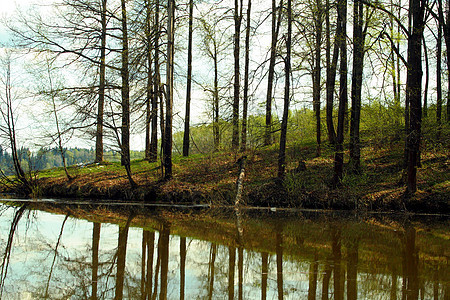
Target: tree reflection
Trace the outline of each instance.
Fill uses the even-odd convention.
[[[308,300],[315,300],[316,298],[317,285],[318,271],[318,256],[317,252],[315,252],[314,259],[314,261],[310,263],[309,278],[309,279]]]
[[[276,251],[277,273],[277,283],[278,295],[278,299],[281,300],[283,299],[283,244],[282,246],[283,241],[282,236],[282,227],[280,226],[278,227],[276,233]]]
[[[45,290],[45,293],[44,298],[48,298],[49,297],[48,292],[51,279],[57,256],[58,252],[58,250],[61,240],[65,224],[69,216],[67,214],[61,226],[60,232],[58,238],[54,251],[54,255],[53,260],[51,265],[49,274]]]
[[[358,260],[358,255],[359,239],[355,238],[354,240],[349,240],[347,247],[347,300],[357,300],[357,282]]]
[[[341,281],[341,233],[340,229],[333,226],[331,231],[332,245],[333,266],[334,280],[334,300],[343,300],[343,291]]]
[[[419,258],[415,243],[416,243],[416,231],[414,227],[408,224],[405,229],[404,238],[404,247],[403,274],[403,290],[402,299],[411,300],[417,300],[419,295],[419,289],[418,268]]]
[[[133,217],[131,213],[125,226],[119,226],[118,244],[117,253],[117,270],[116,277],[115,296],[115,300],[119,300],[123,298],[123,290],[125,271],[126,254],[127,246],[128,234],[130,223]]]
[[[180,300],[184,300],[185,296],[185,280],[186,262],[186,238],[184,237],[180,237]]]
[[[151,299],[153,272],[153,267],[154,247],[155,233],[147,230],[143,230],[142,247],[141,275],[141,299],[146,300]]]
[[[261,262],[262,260],[261,269],[261,296],[262,294],[261,298],[262,300],[266,300],[267,296],[267,291],[268,271],[268,258],[269,256],[267,252],[263,252],[262,254],[261,252]]]
[[[91,299],[93,300],[97,300],[98,280],[99,257],[99,244],[100,238],[101,224],[99,223],[93,223],[92,244],[92,280],[92,284]]]
[[[215,264],[217,249],[217,245],[213,243],[212,243],[210,248],[210,252],[208,268],[208,280],[209,284],[208,285],[208,300],[211,300],[213,295],[214,286],[215,270]]]
[[[2,298],[4,287],[10,261],[13,242],[17,226],[22,216],[26,209],[26,205],[21,206],[15,213],[13,219],[11,223],[7,242],[3,256],[1,267],[0,280],[0,299]]]
[[[161,260],[161,291],[159,294],[159,300],[167,300],[167,285],[168,277],[167,277],[169,270],[169,246],[170,228],[168,224],[163,224],[162,230],[159,232],[158,255]]]
[[[228,275],[228,299],[230,300],[234,299],[234,291],[235,271],[236,251],[235,247],[230,246],[228,247],[229,257],[229,261],[228,268],[229,266]]]

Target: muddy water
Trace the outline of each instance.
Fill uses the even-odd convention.
[[[58,203],[17,203],[13,205],[1,204],[0,211],[1,299],[281,299],[450,299],[450,270],[448,263],[450,252],[450,229],[448,216],[415,216],[372,214],[352,214],[306,211],[289,211],[180,208],[175,209],[139,206],[122,206]]]

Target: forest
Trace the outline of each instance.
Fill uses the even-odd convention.
[[[110,160],[105,153],[118,152],[130,186],[136,188],[132,166],[132,150],[143,150],[145,161],[161,163],[159,178],[169,182],[173,177],[174,155],[188,157],[194,154],[229,153],[244,160],[250,152],[276,148],[276,178],[282,182],[290,170],[289,161],[301,161],[302,153],[288,152],[300,144],[314,150],[315,157],[333,154],[333,174],[328,183],[332,187],[340,187],[346,174],[362,174],[363,147],[385,147],[395,142],[404,154],[397,161],[402,167],[404,195],[411,198],[417,191],[417,176],[425,143],[442,152],[449,151],[450,113],[450,15],[449,2],[421,0],[363,0],[265,1],[259,0],[185,1],[133,0],[56,0],[20,7],[2,22],[10,38],[2,41],[1,60],[0,132],[3,156],[7,155],[17,181],[22,186],[30,186],[32,179],[25,170],[20,148],[36,153],[45,148],[61,161],[70,180],[66,166],[75,163],[72,148],[82,147],[94,149],[91,162],[100,163]]]

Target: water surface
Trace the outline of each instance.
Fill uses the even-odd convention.
[[[119,206],[59,203],[31,203],[0,204],[1,299],[254,299],[450,299],[450,279],[448,261],[450,254],[450,231],[448,216],[396,216],[381,214],[365,214],[361,215],[307,211],[288,211],[180,208],[175,209],[141,206]]]

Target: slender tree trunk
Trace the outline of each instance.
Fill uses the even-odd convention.
[[[121,137],[121,164],[125,167],[130,186],[135,187],[136,183],[132,180],[130,160],[130,106],[129,83],[129,59],[128,38],[127,21],[126,0],[121,0],[122,18],[122,51],[121,55],[122,65],[121,70],[122,86],[121,90],[122,96],[122,114]]]
[[[446,56],[447,69],[449,73],[450,71],[450,8],[449,10],[450,5],[449,0],[445,1],[446,9],[446,14],[444,17],[444,10],[442,2],[442,0],[438,0],[438,4],[439,16],[440,21],[444,35],[444,41],[445,41],[447,57]],[[447,91],[447,112],[446,121],[450,123],[450,76],[447,81],[448,86]]]
[[[150,0],[145,0],[146,12],[146,25],[145,29],[146,39],[147,72],[146,111],[146,121],[145,126],[146,130],[145,139],[145,160],[150,161],[152,160],[151,149],[151,122],[154,117],[152,114],[153,112],[151,108],[151,105],[153,97],[153,77],[152,66],[153,62],[152,57],[152,29],[151,18],[152,12]]]
[[[214,64],[214,93],[213,98],[214,96],[213,103],[213,126],[214,146],[214,150],[215,152],[219,150],[220,146],[220,142],[219,119],[219,98],[218,75],[218,55],[217,46],[214,40],[214,54],[213,58]]]
[[[322,29],[323,17],[322,0],[316,0],[316,11],[314,15],[315,29],[315,42],[314,57],[313,80],[313,105],[315,114],[316,122],[316,143],[317,141],[316,155],[319,156],[321,155],[321,119],[320,114],[321,109],[320,96],[321,88],[320,84],[321,78],[321,61]]]
[[[9,60],[7,63],[5,91],[6,97],[6,115],[3,115],[3,117],[6,121],[7,125],[7,134],[10,142],[11,150],[11,155],[13,163],[15,173],[18,180],[23,186],[25,193],[31,192],[31,188],[30,183],[26,177],[25,173],[21,165],[19,157],[19,153],[17,147],[16,131],[15,122],[11,89],[11,63]]]
[[[242,17],[242,0],[235,0],[234,17],[235,28],[234,37],[234,92],[232,110],[232,148],[236,150],[239,148],[239,119],[240,85],[240,29]]]
[[[337,64],[339,53],[339,43],[338,41],[342,31],[342,25],[340,21],[337,24],[335,36],[335,41],[333,49],[333,55],[330,59],[330,51],[331,47],[330,36],[330,5],[329,0],[326,0],[326,7],[325,11],[326,15],[326,59],[327,67],[326,71],[327,75],[326,84],[326,120],[328,135],[328,140],[330,144],[336,144],[336,133],[334,128],[333,117],[333,104],[334,100],[335,80],[336,74]]]
[[[423,118],[427,118],[428,114],[428,95],[429,75],[429,63],[427,47],[425,38],[423,38],[423,47],[425,62],[425,79],[423,97]]]
[[[407,177],[407,185],[406,194],[411,195],[415,193],[417,189],[417,168],[420,157],[421,124],[422,120],[421,94],[422,78],[422,45],[421,45],[425,23],[424,18],[425,0],[411,0],[411,6],[410,8],[412,20],[412,31],[408,39],[408,60],[407,83],[407,95],[410,103],[409,132],[407,138],[406,150],[408,154]]]
[[[159,0],[155,0],[154,23],[154,42],[153,46],[154,50],[154,67],[153,94],[151,106],[152,113],[151,128],[150,154],[149,161],[154,163],[157,159],[158,147],[158,100],[161,94],[160,87],[159,60],[159,38],[160,34],[159,13]],[[150,13],[149,11],[146,13]]]
[[[245,43],[245,69],[244,73],[243,104],[242,120],[241,139],[241,151],[245,151],[247,146],[247,125],[248,103],[249,99],[248,95],[249,83],[249,64],[250,42],[250,33],[251,29],[250,25],[251,9],[251,4],[252,4],[251,0],[248,0],[247,9],[247,17]]]
[[[172,178],[172,131],[173,109],[173,88],[174,80],[173,76],[174,72],[174,40],[175,4],[175,0],[168,0],[168,27],[167,31],[168,35],[167,54],[167,73],[166,106],[166,110],[164,142],[164,166],[165,176],[164,174],[166,180]]]
[[[266,109],[265,130],[264,145],[271,145],[273,141],[272,140],[272,107],[273,87],[275,63],[276,59],[276,50],[279,30],[281,22],[281,13],[283,4],[283,0],[280,0],[279,11],[278,18],[277,13],[276,0],[272,0],[272,29],[271,40],[270,57],[268,75],[268,83],[266,101]]]
[[[291,56],[291,46],[292,24],[292,17],[291,0],[288,0],[287,7],[287,21],[288,29],[286,43],[285,71],[285,85],[284,102],[283,115],[281,127],[280,142],[279,154],[278,159],[278,178],[283,178],[285,173],[286,165],[286,145],[287,127],[289,111],[290,94],[290,90]]]
[[[442,26],[439,21],[438,28],[437,46],[436,61],[436,89],[437,93],[436,114],[436,120],[438,129],[437,130],[437,138],[439,139],[441,135],[442,127],[441,121],[442,119]]]
[[[340,86],[339,99],[338,122],[335,149],[334,170],[333,185],[336,186],[340,185],[343,175],[344,153],[343,143],[344,143],[345,116],[345,112],[347,107],[347,67],[346,32],[346,24],[347,4],[347,0],[338,0],[338,22],[342,29],[336,37],[338,43],[340,48],[340,54],[341,58],[340,63]]]
[[[350,142],[350,158],[349,167],[351,171],[358,173],[361,171],[360,164],[360,133],[359,135],[360,127],[361,101],[363,66],[364,55],[365,33],[363,30],[364,17],[363,10],[363,5],[362,1],[355,1],[354,6],[353,41],[354,46],[353,61],[352,83],[351,102]]]
[[[188,64],[187,77],[186,98],[185,121],[184,126],[183,149],[183,156],[189,156],[190,134],[190,113],[191,93],[192,71],[192,50],[193,28],[193,0],[189,0],[189,19],[188,42]]]
[[[106,77],[106,31],[107,27],[106,14],[106,10],[107,0],[102,0],[101,3],[101,41],[100,56],[99,85],[97,110],[97,118],[96,139],[95,158],[95,162],[99,163],[103,161],[103,130],[104,108],[105,93]]]

